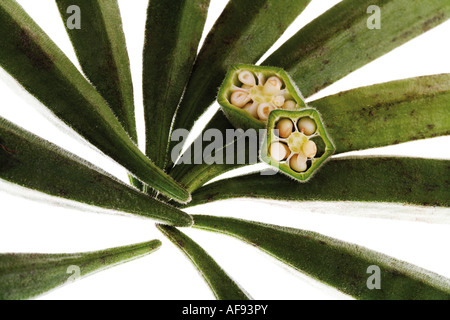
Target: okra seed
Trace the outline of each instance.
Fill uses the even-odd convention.
[[[313,141],[309,140],[310,141],[305,142],[302,148],[302,150],[305,156],[309,158],[314,158],[317,153],[317,147],[315,143]]]
[[[241,82],[245,85],[251,86],[255,86],[256,84],[256,80],[254,75],[249,71],[241,71],[238,77]]]
[[[275,95],[279,93],[283,84],[281,80],[277,77],[270,77],[266,82],[264,86],[264,93],[270,95]]]
[[[240,108],[244,107],[247,103],[251,101],[251,99],[248,92],[238,90],[232,93],[230,100],[233,105]]]
[[[258,108],[259,104],[255,102],[251,103],[246,104],[243,109],[244,110],[247,112],[253,117],[257,119],[258,119]]]
[[[308,117],[303,117],[305,118],[300,119],[298,123],[299,130],[303,132],[304,134],[308,136],[312,135],[316,132],[317,128],[317,126],[314,120]]]
[[[276,161],[280,162],[288,158],[290,154],[290,150],[289,150],[288,146],[280,142],[273,142],[270,147],[270,151],[269,151],[272,158]]]
[[[273,100],[274,105],[278,107],[282,107],[284,105],[285,101],[285,100],[284,96],[280,95],[281,96],[276,96]]]
[[[275,110],[275,107],[268,103],[263,103],[259,105],[257,113],[260,120],[266,121],[273,110]]]
[[[287,110],[291,110],[289,111],[295,110],[297,105],[295,101],[291,100],[288,100],[283,104],[282,109]]]
[[[291,158],[290,163],[290,168],[297,172],[303,172],[307,170],[307,159],[304,155],[300,154],[296,154]]]
[[[292,121],[289,119],[282,119],[282,120],[278,122],[276,129],[277,129],[280,137],[283,138],[287,138],[292,134],[294,125]]]

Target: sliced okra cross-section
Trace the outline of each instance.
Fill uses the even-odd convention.
[[[301,182],[307,181],[327,159],[335,152],[335,148],[325,129],[319,114],[315,109],[304,109],[299,111],[274,110],[269,116],[267,128],[267,137],[263,144],[261,155],[262,160],[268,164],[277,168],[283,173]]]
[[[224,113],[234,127],[242,129],[265,129],[270,113],[275,110],[288,110],[293,111],[305,108],[306,105],[299,90],[294,84],[290,77],[283,69],[271,67],[265,67],[239,64],[231,67],[219,91],[218,97],[218,101],[221,106]]]

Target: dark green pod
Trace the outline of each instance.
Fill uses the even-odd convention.
[[[1,118],[0,119],[0,178],[22,186],[42,192],[50,195],[99,207],[133,214],[171,225],[184,226],[189,226],[193,223],[191,217],[180,210],[158,201],[119,181],[106,173],[83,160],[42,139],[31,134]]]
[[[174,244],[188,257],[202,276],[212,291],[215,297],[219,300],[251,300],[248,296],[240,287],[237,283],[230,278],[227,274],[213,259],[208,253],[195,242],[179,230],[173,227],[161,225],[157,225],[158,229]]]
[[[162,245],[158,239],[150,242],[115,248],[95,252],[66,254],[0,254],[0,300],[21,300],[33,298],[51,290],[101,271],[145,256],[157,250]]]
[[[313,179],[301,184],[282,175],[263,175],[256,173],[219,181],[205,186],[193,193],[193,201],[188,205],[192,206],[222,200],[236,198],[256,198],[289,201],[356,201],[402,203],[406,204],[450,207],[449,197],[450,183],[448,179],[450,172],[450,161],[412,158],[371,157],[369,158],[352,158],[331,160],[316,173]]]
[[[439,275],[363,247],[334,239],[312,232],[236,219],[207,216],[194,216],[195,227],[204,230],[217,232],[235,237],[248,243],[299,271],[358,299],[365,300],[450,300],[450,280]],[[372,283],[370,278],[374,269],[378,269],[381,282],[380,288],[374,288],[368,285]]]
[[[408,0],[344,0],[304,27],[266,60],[262,65],[276,66],[284,69],[290,74],[304,95],[308,97],[335,82],[350,73],[425,32],[446,21],[450,16],[450,2],[439,0],[412,1]],[[373,13],[367,10],[375,5],[380,9],[381,29],[369,28]]]
[[[84,73],[90,81],[108,103],[112,110],[132,139],[137,143],[133,90],[130,66],[120,11],[117,0],[99,0],[95,1],[87,0],[55,0],[67,31],[71,40],[81,66]],[[74,5],[80,7],[81,21],[81,29],[71,29],[67,27],[67,21],[71,14],[67,12],[69,7]]]
[[[181,202],[188,202],[191,196],[170,177],[152,163],[138,148],[128,135],[106,102],[90,83],[84,78],[70,61],[42,30],[14,0],[5,0],[0,3],[0,37],[2,41],[0,48],[0,65],[9,73],[28,91],[50,109],[53,113],[99,149],[129,170],[129,172],[147,184],[171,198]]]
[[[198,46],[201,38],[208,11],[210,0],[179,0],[175,1],[159,0],[151,0],[148,6],[145,43],[143,58],[143,83],[144,105],[146,128],[146,154],[151,159],[161,168],[165,168],[167,160],[170,131],[175,113],[189,78],[197,53]]]
[[[296,105],[292,108],[295,110],[307,107],[301,95],[301,94],[295,86],[286,72],[280,68],[262,67],[250,65],[239,64],[231,66],[219,91],[217,98],[218,103],[220,104],[225,115],[232,125],[236,128],[245,129],[265,129],[267,126],[267,119],[262,119],[257,114],[255,115],[246,110],[246,106],[239,107],[233,104],[232,99],[234,93],[246,94],[247,98],[245,104],[251,108],[264,104],[276,109],[283,109],[283,105],[288,101],[292,101]],[[272,77],[281,80],[281,89],[275,94],[264,94],[264,83]],[[255,84],[252,88],[246,89],[241,89],[247,85],[239,80],[239,76],[245,72],[254,77]],[[281,98],[281,103],[277,106],[273,101],[277,98]]]
[[[196,60],[192,74],[177,113],[173,129],[185,129],[190,130],[195,122],[215,100],[217,95],[217,89],[222,82],[230,66],[237,63],[255,64],[270,48],[308,4],[311,0],[230,0],[226,7],[209,34]]]

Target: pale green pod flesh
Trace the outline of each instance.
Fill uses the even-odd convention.
[[[5,0],[0,3],[0,37],[2,41],[0,48],[0,65],[9,73],[28,91],[51,110],[58,117],[107,155],[129,170],[129,172],[150,186],[179,202],[187,202],[190,198],[190,194],[149,160],[138,148],[128,135],[106,102],[90,83],[84,78],[70,61],[43,31],[15,1]]]
[[[194,227],[205,230],[222,233],[239,239],[257,248],[299,271],[360,300],[450,300],[450,280],[439,275],[410,264],[360,246],[341,241],[312,232],[236,219],[196,215]],[[370,277],[373,273],[373,266],[379,268],[381,289],[369,289]]]
[[[192,206],[222,200],[234,198],[258,198],[291,201],[352,201],[387,202],[433,206],[450,206],[449,192],[450,188],[450,160],[435,160],[412,158],[374,157],[368,158],[353,158],[335,159],[328,162],[306,183],[299,183],[282,175],[263,175],[256,173],[219,181],[205,186],[193,193],[193,201],[188,205]]]
[[[208,36],[196,60],[192,74],[177,113],[173,129],[185,129],[190,130],[195,122],[215,100],[218,88],[222,82],[229,67],[234,64],[239,63],[255,64],[283,33],[287,28],[304,9],[309,4],[310,0],[230,0]]]
[[[217,300],[251,300],[248,296],[240,287],[236,282],[231,279],[228,275],[214,260],[206,251],[190,238],[176,228],[162,225],[157,225],[157,227],[166,237],[182,251],[193,264],[204,279],[212,291]]]
[[[122,23],[121,15],[117,0],[99,0],[95,1],[87,0],[56,0],[57,5],[63,21],[74,48],[83,71],[85,75],[108,103],[112,110],[132,139],[137,142],[133,88],[130,65]],[[73,5],[79,6],[80,10],[81,29],[75,29],[68,28],[67,21],[72,14],[66,11]]]
[[[192,222],[191,216],[173,207],[156,200],[123,183],[85,161],[38,137],[0,118],[0,178],[9,182],[54,196],[112,210],[125,212],[148,218],[167,224],[181,226],[190,226]]]
[[[0,254],[0,300],[23,300],[33,298],[45,293],[56,288],[109,268],[143,257],[157,250],[162,245],[158,239],[154,241],[138,244],[93,252],[68,254],[38,254],[32,253],[26,254],[20,253]]]
[[[308,105],[317,109],[321,115],[327,131],[336,148],[335,154],[396,144],[413,140],[436,137],[450,134],[448,125],[450,117],[450,110],[448,106],[450,99],[450,74],[442,74],[408,79],[359,88],[310,102]],[[191,165],[184,165],[176,166],[171,174],[192,192],[208,181],[226,172],[244,166],[236,163],[235,164]],[[218,128],[224,135],[229,126],[224,115],[218,113],[205,130],[212,128]]]
[[[198,46],[201,38],[209,6],[210,0],[179,0],[175,1],[159,0],[151,0],[148,7],[145,43],[143,58],[143,87],[146,130],[146,154],[159,168],[165,168],[167,162],[169,138],[173,118],[189,78],[197,53]]]

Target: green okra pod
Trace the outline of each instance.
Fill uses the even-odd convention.
[[[239,239],[248,243],[299,271],[358,299],[365,300],[450,300],[450,280],[439,275],[410,264],[360,246],[348,243],[324,236],[314,232],[229,218],[196,215],[194,227],[205,230],[222,233]],[[373,283],[370,280],[372,271],[378,269],[379,282],[376,288],[372,287]]]
[[[252,64],[256,63],[284,32],[287,28],[304,9],[309,4],[310,0],[280,0],[276,1],[266,0],[231,0],[215,24],[208,36],[197,58],[187,87],[177,113],[173,129],[185,129],[190,130],[195,122],[215,100],[218,88],[223,80],[230,66],[237,63],[245,63]]]
[[[446,21],[450,16],[450,2],[439,0],[412,1],[408,0],[343,0],[303,28],[267,59],[262,65],[275,66],[285,69],[292,77],[306,98],[330,85],[350,73],[425,32]],[[367,11],[375,6],[379,9],[381,25],[379,29],[370,26],[371,13]]]
[[[173,118],[189,78],[197,53],[198,46],[201,38],[209,6],[210,0],[180,0],[176,1],[156,0],[151,0],[148,8],[145,41],[143,59],[143,83],[144,105],[146,128],[146,154],[157,165],[161,168],[165,168],[167,162],[169,138]]]
[[[236,198],[258,198],[291,201],[358,201],[403,203],[407,204],[450,207],[448,192],[450,185],[448,178],[450,174],[450,161],[413,158],[375,157],[368,158],[344,158],[331,160],[317,172],[313,179],[301,184],[282,175],[263,175],[256,173],[219,181],[205,186],[193,193],[193,200],[188,206],[192,206],[222,200]]]
[[[82,76],[71,62],[43,31],[14,0],[5,0],[0,3],[0,37],[2,41],[0,48],[0,66],[13,76],[24,88],[50,109],[53,113],[99,149],[129,170],[132,175],[171,198],[181,202],[187,202],[190,198],[189,193],[150,161],[130,138],[106,102],[90,83]]]
[[[87,0],[55,0],[83,71],[87,77],[107,102],[133,141],[137,143],[133,89],[129,60],[120,11],[117,0],[99,0],[95,1]],[[69,28],[67,21],[73,12],[68,9],[75,5],[80,9],[80,28]]]
[[[188,257],[202,276],[212,291],[215,297],[219,300],[250,300],[248,294],[243,291],[237,283],[230,278],[227,274],[213,259],[208,253],[195,242],[179,230],[173,227],[161,225],[157,225],[158,229],[173,243]]]
[[[160,240],[154,240],[149,242],[132,245],[93,252],[68,254],[36,254],[32,253],[26,254],[20,253],[0,254],[0,300],[21,300],[33,298],[45,293],[51,290],[101,271],[145,256],[157,250],[161,245]]]
[[[181,226],[189,226],[193,223],[191,217],[180,210],[158,201],[119,181],[106,173],[83,160],[40,138],[0,118],[0,178],[16,184],[54,196],[112,210],[120,211],[152,219],[167,224]]]

